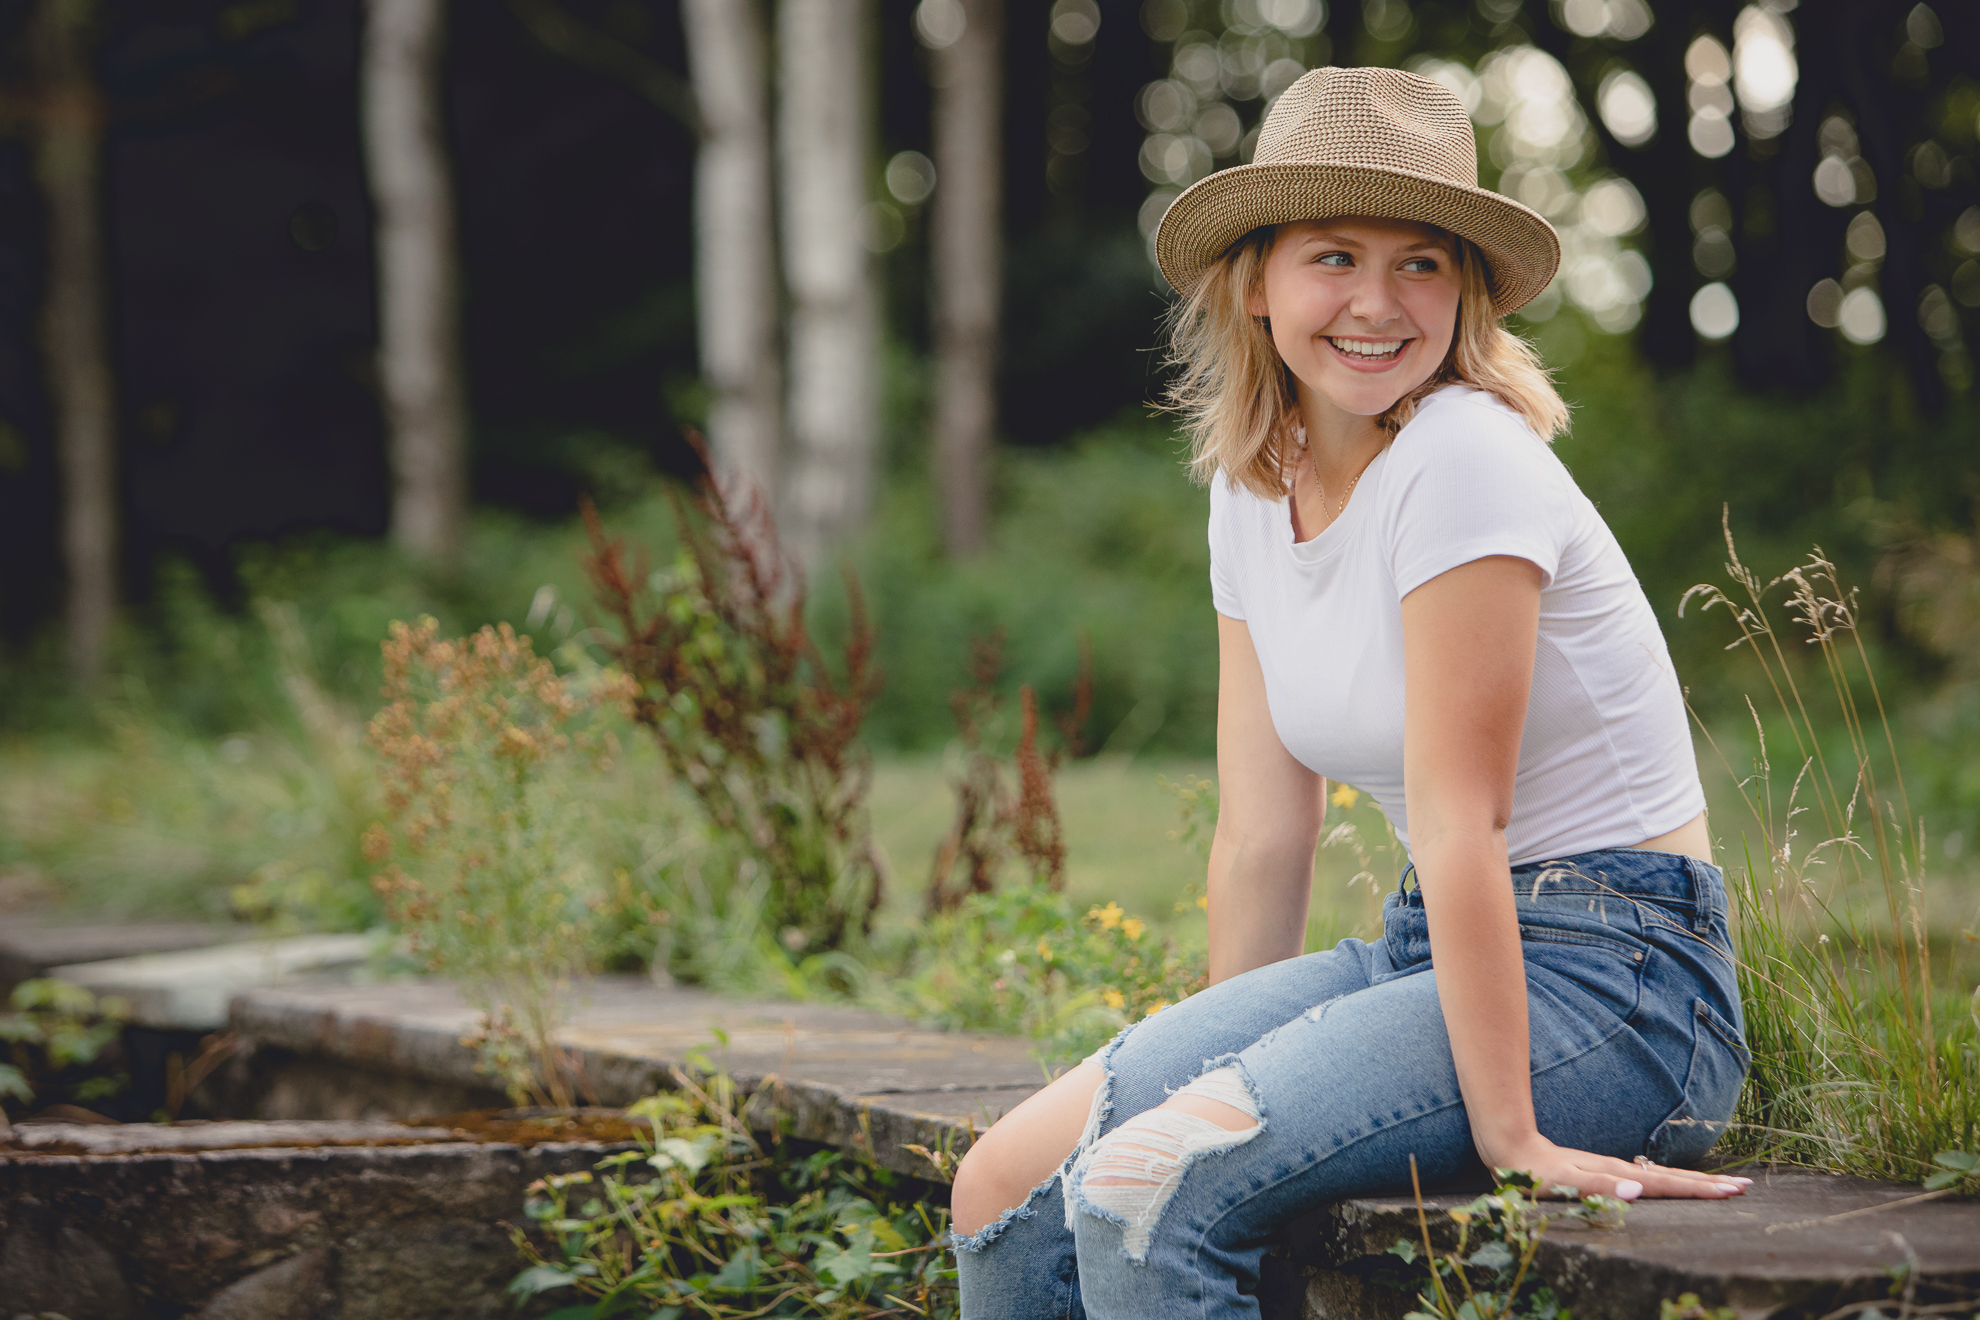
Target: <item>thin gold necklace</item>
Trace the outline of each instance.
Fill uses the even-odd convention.
[[[1321,479],[1316,450],[1311,445],[1307,446],[1310,462],[1321,499],[1323,513],[1328,513],[1328,503],[1324,481]],[[1328,518],[1329,525],[1338,520],[1350,499],[1362,473],[1366,470],[1366,463],[1363,468],[1354,475],[1347,484],[1339,506]]]

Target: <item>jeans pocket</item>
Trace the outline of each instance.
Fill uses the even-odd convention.
[[[1693,1164],[1711,1148],[1728,1125],[1752,1057],[1736,1029],[1702,999],[1695,999],[1693,1048],[1680,1102],[1649,1136],[1645,1153],[1658,1163],[1682,1166]]]

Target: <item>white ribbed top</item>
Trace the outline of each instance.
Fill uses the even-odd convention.
[[[1369,792],[1408,843],[1403,786],[1404,675],[1400,602],[1409,591],[1451,568],[1490,555],[1513,555],[1533,561],[1544,573],[1538,644],[1507,842],[1513,865],[1640,843],[1691,821],[1705,807],[1680,689],[1654,615],[1616,540],[1555,454],[1515,412],[1484,392],[1453,385],[1433,394],[1362,476],[1343,514],[1314,540],[1295,544],[1286,501],[1265,501],[1215,480],[1209,526],[1213,599],[1220,614],[1245,621],[1260,660],[1274,725],[1289,752],[1315,772]]]

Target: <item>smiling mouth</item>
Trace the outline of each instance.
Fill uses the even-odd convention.
[[[1359,360],[1373,362],[1394,361],[1411,341],[1406,339],[1380,341],[1343,339],[1329,336],[1328,341],[1335,349],[1344,355]]]

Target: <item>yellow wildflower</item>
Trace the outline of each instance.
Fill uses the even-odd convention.
[[[1360,795],[1359,790],[1345,783],[1338,783],[1331,796],[1331,802],[1344,810],[1352,809],[1358,802]]]
[[[1200,895],[1196,900],[1196,906],[1200,909],[1207,910],[1208,904],[1208,895]]]
[[[1103,928],[1111,930],[1120,925],[1124,916],[1124,912],[1117,903],[1110,901],[1104,908],[1096,907],[1089,912],[1089,917],[1097,918]]]
[[[1146,929],[1145,924],[1138,919],[1129,917],[1121,922],[1120,928],[1129,940],[1138,940]]]
[[[1039,955],[1044,961],[1048,962],[1052,961],[1054,955],[1045,940],[1041,938],[1037,945],[1037,951]]]
[[[1158,1013],[1169,1006],[1170,1001],[1163,999],[1155,1002],[1148,1010],[1149,1016]]]
[[[1125,1005],[1125,996],[1117,989],[1109,988],[1103,992],[1103,1000],[1110,1009],[1119,1010]]]

